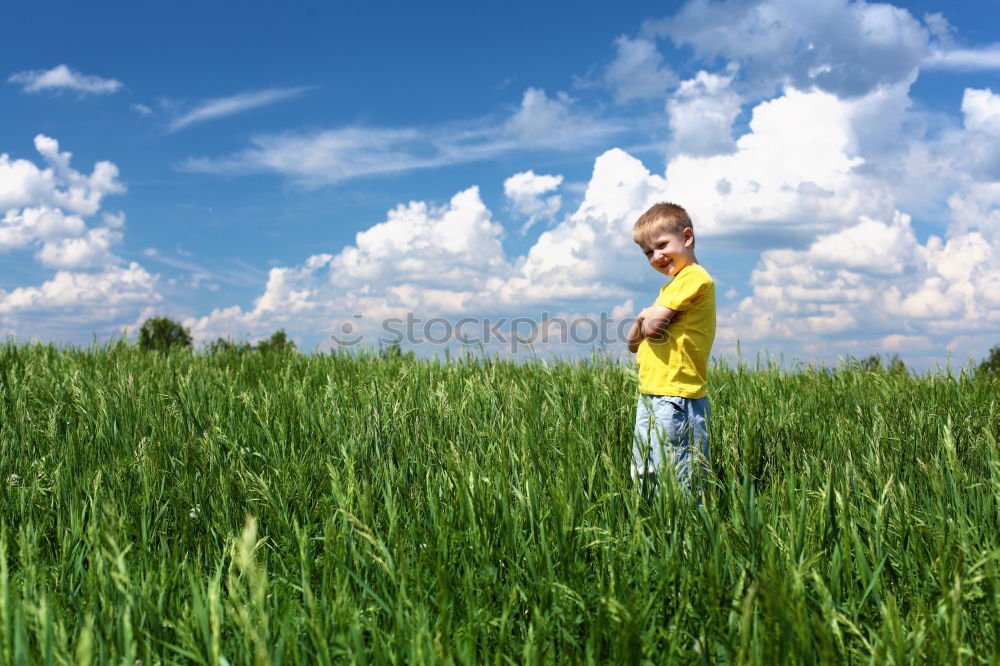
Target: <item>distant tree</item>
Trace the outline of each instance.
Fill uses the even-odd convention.
[[[284,330],[281,329],[273,333],[269,339],[260,341],[256,346],[256,350],[262,353],[287,353],[296,351],[296,344],[288,338]]]
[[[864,370],[872,372],[880,372],[884,371],[893,374],[907,374],[908,371],[904,363],[897,353],[887,357],[884,362],[880,355],[876,354],[872,354],[858,362],[859,367]]]
[[[179,323],[167,317],[154,317],[144,321],[140,329],[139,340],[140,349],[145,350],[166,351],[171,348],[191,349],[192,345],[192,339],[189,331]]]
[[[901,374],[903,375],[908,374],[908,370],[905,364],[897,354],[894,354],[888,358],[886,368],[889,373],[894,374]]]
[[[399,341],[394,341],[380,348],[380,358],[393,359],[399,359],[401,358],[409,361],[415,358],[415,355],[413,351],[407,351],[404,355]]]
[[[212,355],[223,354],[237,354],[252,350],[251,345],[241,342],[237,343],[230,339],[220,337],[207,345],[207,352]]]
[[[882,368],[882,362],[880,356],[877,354],[873,354],[858,361],[858,366],[862,369],[868,371],[880,371]]]
[[[988,355],[980,364],[977,368],[978,374],[994,378],[1000,378],[1000,343],[991,348]]]

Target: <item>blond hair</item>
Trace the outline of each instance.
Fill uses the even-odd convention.
[[[657,230],[662,230],[672,233],[681,233],[686,228],[693,228],[693,224],[684,208],[676,204],[667,202],[662,202],[653,205],[642,215],[638,219],[633,228],[633,241],[639,244]]]

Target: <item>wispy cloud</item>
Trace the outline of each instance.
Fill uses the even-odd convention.
[[[168,131],[173,132],[197,123],[237,114],[255,108],[268,105],[300,94],[310,89],[310,87],[297,87],[293,88],[274,88],[251,92],[242,93],[228,97],[205,100],[193,109],[174,119],[168,126]]]
[[[210,268],[185,258],[180,259],[162,254],[153,248],[148,248],[142,252],[146,258],[154,262],[187,272],[189,280],[211,280],[234,286],[245,286],[249,284],[263,284],[267,278],[267,273],[238,259],[229,260],[236,268],[224,266],[214,268]],[[181,256],[191,256],[191,252]]]
[[[930,69],[961,70],[967,71],[1000,70],[1000,44],[994,44],[987,47],[976,49],[955,49],[934,51],[922,61],[922,67]]]
[[[550,98],[543,90],[529,88],[524,94],[521,105],[507,118],[488,118],[418,129],[410,127],[390,128],[347,127],[308,133],[271,134],[253,137],[249,148],[229,156],[190,158],[179,167],[186,171],[229,174],[280,173],[304,188],[333,184],[354,178],[379,175],[486,160],[517,150],[572,150],[593,145],[598,139],[629,130],[629,124],[621,120],[600,118],[576,110],[572,99],[563,93]]]
[[[120,81],[113,79],[106,79],[98,76],[86,75],[71,69],[64,63],[49,70],[34,70],[15,73],[8,77],[8,82],[21,85],[24,92],[34,93],[46,90],[55,90],[62,89],[71,90],[84,94],[105,94],[114,93],[124,85]]]

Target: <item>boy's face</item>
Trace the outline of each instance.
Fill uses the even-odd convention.
[[[667,276],[672,277],[694,260],[693,244],[694,238],[692,228],[688,227],[679,232],[674,232],[663,230],[658,230],[651,233],[639,244],[651,266],[659,272]]]

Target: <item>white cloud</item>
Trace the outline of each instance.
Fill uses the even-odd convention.
[[[985,133],[1000,137],[1000,95],[996,95],[990,89],[980,90],[967,88],[963,93],[962,110],[965,118],[964,123],[966,130]]]
[[[356,242],[335,255],[315,255],[299,266],[272,268],[266,289],[247,312],[236,306],[217,309],[205,317],[186,320],[199,341],[228,336],[260,336],[280,325],[297,331],[336,332],[339,321],[368,328],[368,334],[379,334],[377,323],[383,318],[412,312],[425,319],[432,316],[493,315],[499,312],[523,313],[532,309],[595,313],[610,300],[626,301],[627,286],[646,264],[631,241],[631,221],[663,191],[664,179],[650,174],[639,161],[620,150],[612,150],[599,157],[583,203],[573,215],[543,233],[526,256],[507,259],[501,241],[504,229],[494,221],[475,187],[459,192],[444,206],[432,206],[424,202],[411,202],[391,210],[386,220],[357,235]],[[534,176],[545,179],[535,188],[550,187],[558,177]]]
[[[677,155],[668,163],[666,198],[684,204],[696,222],[696,234],[739,239],[743,248],[798,245],[861,215],[884,216],[892,213],[892,200],[886,189],[864,178],[857,170],[866,162],[856,151],[855,117],[866,108],[866,98],[846,102],[829,93],[788,90],[780,97],[758,104],[752,111],[750,131],[739,138],[732,153],[707,157]]]
[[[891,334],[884,337],[880,342],[881,350],[889,352],[911,352],[915,350],[923,351],[928,350],[933,348],[933,343],[929,337],[920,335],[911,335]]]
[[[35,147],[45,163],[44,169],[27,160],[10,158],[7,154],[0,155],[0,210],[4,211],[0,224],[0,253],[34,250],[34,258],[42,267],[60,270],[39,285],[19,286],[9,290],[0,290],[0,329],[19,335],[42,339],[51,336],[83,342],[89,340],[96,327],[108,333],[116,329],[115,320],[129,320],[137,310],[161,299],[156,290],[157,277],[134,262],[127,264],[112,251],[123,240],[124,213],[100,210],[104,196],[124,191],[115,164],[99,161],[88,175],[71,167],[71,153],[60,151],[57,140],[39,134],[35,139]]]
[[[967,88],[964,92],[961,109],[964,116],[964,132],[954,131],[946,134],[940,141],[947,160],[960,167],[960,172],[972,176],[977,180],[1000,181],[1000,95],[994,94],[990,89],[980,90]]]
[[[900,217],[890,224],[862,216],[859,223],[836,233],[820,236],[810,247],[808,251],[813,267],[848,269],[872,275],[886,276],[901,275],[906,267],[907,258],[915,256],[916,240],[908,218]]]
[[[148,106],[144,104],[140,103],[135,103],[130,106],[130,109],[136,113],[141,116],[150,116],[154,114],[154,111]]]
[[[110,194],[122,193],[126,190],[118,178],[118,169],[114,164],[104,161],[97,162],[89,176],[70,168],[71,153],[59,151],[58,141],[40,134],[34,140],[35,147],[47,164],[47,168],[41,169],[28,160],[11,159],[7,153],[0,154],[0,211],[8,211],[15,208],[43,205],[65,209],[72,213],[88,216],[97,212],[104,197]]]
[[[673,17],[650,23],[647,28],[649,32],[668,36],[677,44],[691,46],[704,62],[719,58],[740,63],[745,82],[758,94],[768,97],[776,87],[786,84],[805,90],[815,86],[821,90],[843,96],[863,95],[878,87],[907,79],[919,66],[927,51],[929,37],[927,29],[905,9],[882,3],[852,2],[848,0],[817,0],[807,3],[796,0],[766,0],[750,2],[691,0]]]
[[[203,101],[194,108],[171,121],[168,126],[168,131],[173,132],[195,124],[244,112],[256,108],[272,104],[299,95],[311,87],[295,87],[297,88],[269,89],[244,93],[222,98],[217,98]],[[144,115],[149,115],[145,111],[137,110]],[[149,111],[148,107],[142,107]]]
[[[444,205],[416,201],[398,206],[341,251],[270,269],[266,285],[249,308],[231,306],[188,321],[198,337],[265,335],[279,327],[319,337],[360,313],[368,324],[407,311],[448,316],[546,311],[630,313],[633,303],[648,303],[652,277],[631,240],[631,224],[654,201],[673,200],[685,205],[694,217],[700,247],[761,253],[747,287],[724,286],[728,300],[750,293],[738,303],[720,305],[719,351],[743,339],[825,359],[838,352],[863,355],[880,350],[927,357],[947,348],[962,350],[1000,332],[1000,103],[991,90],[969,88],[953,113],[928,113],[913,105],[909,92],[921,68],[934,67],[935,53],[957,54],[944,17],[925,17],[923,24],[901,8],[847,0],[692,1],[673,19],[652,24],[637,38],[619,38],[615,60],[602,76],[619,101],[657,98],[676,84],[653,42],[659,34],[694,48],[703,66],[726,68],[697,73],[666,99],[673,142],[665,169],[656,174],[622,149],[607,150],[597,158],[581,205],[561,215],[522,256],[505,256],[502,230],[474,187],[461,190]],[[584,150],[627,128],[617,120],[597,117],[568,96],[530,88],[509,114],[426,128],[341,128],[319,132],[257,136],[241,154],[188,161],[191,171],[282,174],[301,186],[317,186],[365,176],[491,159],[519,150]],[[33,170],[4,156],[0,163],[0,200],[20,201],[0,240],[10,248],[49,248],[49,262],[93,262],[85,248],[93,230],[79,227],[95,208],[92,193],[104,190],[89,180],[75,198],[61,173],[61,153],[42,142],[49,168]],[[524,171],[503,183],[510,208],[532,222],[561,212],[561,177]],[[743,104],[753,105],[748,131],[733,139],[733,124]],[[191,267],[190,285],[218,277]],[[112,243],[111,222],[100,237]],[[921,220],[919,235],[906,212]],[[62,215],[41,222],[48,210]]]
[[[943,14],[939,12],[925,14],[923,20],[935,43],[942,47],[951,47],[954,41],[954,36],[956,29],[947,19]]]
[[[971,232],[945,241],[933,235],[924,245],[917,242],[908,216],[897,213],[890,223],[866,219],[837,233],[821,236],[805,251],[766,250],[751,278],[753,291],[725,321],[726,330],[744,340],[770,340],[806,344],[834,336],[854,339],[859,353],[879,343],[885,348],[914,336],[931,339],[931,343],[922,343],[921,350],[933,344],[942,351],[954,335],[1000,330],[1000,257],[979,232]]]
[[[654,42],[648,39],[622,36],[615,40],[617,53],[613,62],[609,65],[604,74],[604,81],[614,92],[615,100],[620,103],[635,99],[653,99],[665,96],[669,88],[677,83],[677,77],[671,69],[663,65],[663,59]]]
[[[397,284],[401,281],[418,282],[423,285],[444,288],[456,284],[471,287],[488,275],[493,276],[507,269],[501,242],[503,228],[492,220],[491,213],[482,202],[477,186],[456,194],[446,207],[432,207],[424,202],[412,202],[405,206],[401,205],[390,211],[387,220],[358,234],[354,245],[346,248],[331,260],[331,283],[339,287],[347,287],[369,281]]]
[[[411,202],[388,211],[387,219],[358,234],[354,243],[335,255],[313,255],[300,266],[271,268],[266,288],[247,312],[236,306],[214,310],[207,316],[187,321],[198,340],[230,336],[263,335],[281,325],[314,332],[332,331],[338,319],[350,320],[354,313],[362,313],[370,325],[383,317],[414,311],[435,314],[452,314],[487,305],[473,301],[488,288],[488,282],[509,274],[512,268],[505,259],[501,241],[503,228],[494,221],[475,186],[456,194],[445,206],[432,206],[424,202]]]
[[[35,139],[35,147],[47,164],[47,168],[40,168],[28,160],[12,159],[6,154],[0,154],[0,210],[5,211],[0,221],[0,252],[40,246],[37,256],[44,264],[55,267],[93,266],[114,262],[108,248],[121,239],[121,234],[110,230],[124,225],[124,215],[105,212],[102,218],[103,227],[88,231],[84,218],[96,215],[105,196],[125,191],[118,178],[118,168],[109,162],[97,162],[89,176],[70,167],[71,153],[59,151],[58,141],[39,134]]]
[[[232,156],[219,158],[191,158],[182,165],[183,170],[206,173],[279,173],[306,187],[334,184],[353,178],[391,173],[447,164],[442,156],[421,155],[428,149],[415,130],[398,129],[345,128],[301,135],[262,135],[251,138],[253,147]]]
[[[629,296],[629,282],[634,283],[644,263],[632,240],[631,229],[635,219],[651,204],[664,198],[666,184],[663,178],[650,173],[640,161],[620,149],[612,149],[597,158],[584,198],[577,210],[552,228],[542,233],[524,258],[516,261],[517,271],[509,279],[493,282],[494,300],[509,307],[545,305],[553,303],[570,304],[581,301],[594,303],[608,299],[623,300]]]
[[[741,109],[742,99],[731,87],[733,75],[721,75],[700,71],[694,78],[682,82],[676,92],[669,98],[667,106],[672,137],[670,148],[671,154],[681,153],[696,156],[708,156],[732,152],[735,146],[732,134],[732,126]]]
[[[446,208],[415,202],[399,207],[337,255],[317,255],[301,265],[273,269],[266,289],[249,312],[234,306],[190,322],[201,336],[263,334],[281,325],[291,330],[333,331],[336,323],[361,313],[367,322],[409,311],[457,316],[539,311],[596,312],[613,303],[644,302],[651,294],[637,289],[649,275],[631,240],[631,224],[651,202],[677,200],[692,212],[701,248],[735,247],[763,252],[750,281],[751,295],[734,305],[720,305],[719,351],[726,351],[739,339],[829,360],[831,353],[868,354],[875,350],[899,351],[906,360],[931,357],[950,345],[959,349],[1000,329],[1000,272],[995,248],[1000,236],[1000,185],[976,180],[968,146],[993,139],[994,96],[989,91],[967,92],[963,106],[965,123],[930,139],[904,131],[912,121],[906,81],[851,98],[791,88],[753,108],[749,131],[735,141],[730,153],[706,156],[674,155],[662,175],[651,173],[639,160],[616,148],[598,157],[581,206],[544,232],[523,256],[506,258],[499,241],[501,230],[474,191],[460,192]],[[908,216],[897,210],[905,185],[867,162],[870,155],[894,154],[906,163],[914,145],[930,146],[952,173],[936,175],[948,204],[948,233],[919,241]],[[505,183],[505,194],[540,201],[562,184],[531,171]],[[934,170],[903,163],[902,168],[927,179]],[[450,210],[454,225],[440,225]]]
[[[501,138],[495,147],[509,149],[540,148],[561,149],[586,144],[596,138],[622,131],[625,127],[617,122],[599,121],[588,114],[574,110],[575,99],[560,91],[553,99],[540,89],[528,88],[523,95],[520,107],[501,127]]]
[[[458,194],[450,205],[455,225],[441,226],[445,215],[424,203],[412,203],[392,211],[388,220],[359,235],[356,243],[334,257],[313,257],[309,266],[272,269],[269,285],[251,313],[225,308],[197,322],[196,330],[217,332],[222,321],[236,327],[229,335],[252,329],[253,322],[271,322],[273,317],[290,316],[289,309],[328,321],[359,311],[367,316],[430,305],[430,290],[437,290],[433,304],[453,313],[545,307],[591,307],[610,300],[625,301],[645,276],[644,265],[631,239],[632,222],[652,203],[669,198],[697,208],[696,227],[704,241],[774,226],[778,233],[755,241],[757,248],[782,237],[795,244],[788,231],[809,235],[838,226],[846,215],[872,199],[853,194],[851,169],[861,162],[845,153],[851,143],[850,109],[841,107],[832,95],[793,91],[755,109],[751,133],[741,138],[733,155],[704,158],[676,157],[667,168],[667,178],[653,174],[638,160],[617,148],[599,156],[580,208],[543,234],[525,256],[507,260],[498,239],[501,231],[473,191]],[[727,177],[734,186],[728,194],[719,193],[716,182]],[[544,179],[534,185],[546,191],[555,183]],[[507,191],[517,190],[516,182],[507,181]],[[825,207],[826,215],[816,215],[816,207]]]
[[[1000,70],[1000,44],[994,44],[986,47],[975,49],[959,49],[937,50],[931,51],[920,64],[923,69],[970,71],[989,71]]]
[[[22,85],[22,89],[26,92],[32,93],[47,90],[71,90],[83,94],[105,94],[114,93],[122,87],[122,83],[114,79],[107,79],[96,76],[83,74],[73,70],[63,64],[55,67],[50,70],[40,70],[26,71],[13,74],[8,78],[8,82]]]
[[[563,182],[563,176],[559,175],[537,174],[530,170],[515,174],[506,179],[504,183],[504,193],[512,209],[522,216],[527,218],[521,229],[522,233],[526,232],[534,223],[541,219],[552,219],[562,205],[561,195],[555,194],[545,197],[543,195],[556,191]]]
[[[494,119],[484,119],[464,124],[443,125],[426,129],[349,127],[302,134],[271,134],[251,138],[252,147],[228,157],[188,159],[181,168],[188,171],[210,173],[279,173],[304,188],[335,184],[358,177],[373,176],[493,159],[509,152],[531,150],[579,150],[627,128],[618,122],[598,119],[577,110],[573,99],[562,93],[550,98],[543,90],[529,88],[525,92],[520,105],[509,117],[498,122]]]
[[[948,236],[957,237],[975,230],[979,232],[996,246],[1000,246],[1000,181],[980,183],[970,183],[950,196],[948,200],[951,222],[948,228]]]
[[[8,210],[0,222],[0,252],[25,248],[37,242],[82,235],[86,230],[86,224],[82,218],[76,215],[67,215],[62,210],[41,206],[36,208],[12,209]]]
[[[133,261],[126,267],[112,267],[102,272],[92,273],[59,270],[53,278],[36,287],[19,287],[9,291],[0,290],[0,314],[7,315],[12,313],[63,310],[84,311],[88,319],[100,321],[109,317],[118,316],[128,310],[125,306],[149,303],[161,299],[155,291],[156,276],[150,274]]]
[[[45,266],[53,268],[82,269],[92,269],[117,263],[118,259],[111,250],[112,246],[119,244],[123,237],[123,233],[104,227],[89,229],[86,235],[74,238],[62,238],[45,242],[36,255],[39,261]]]

